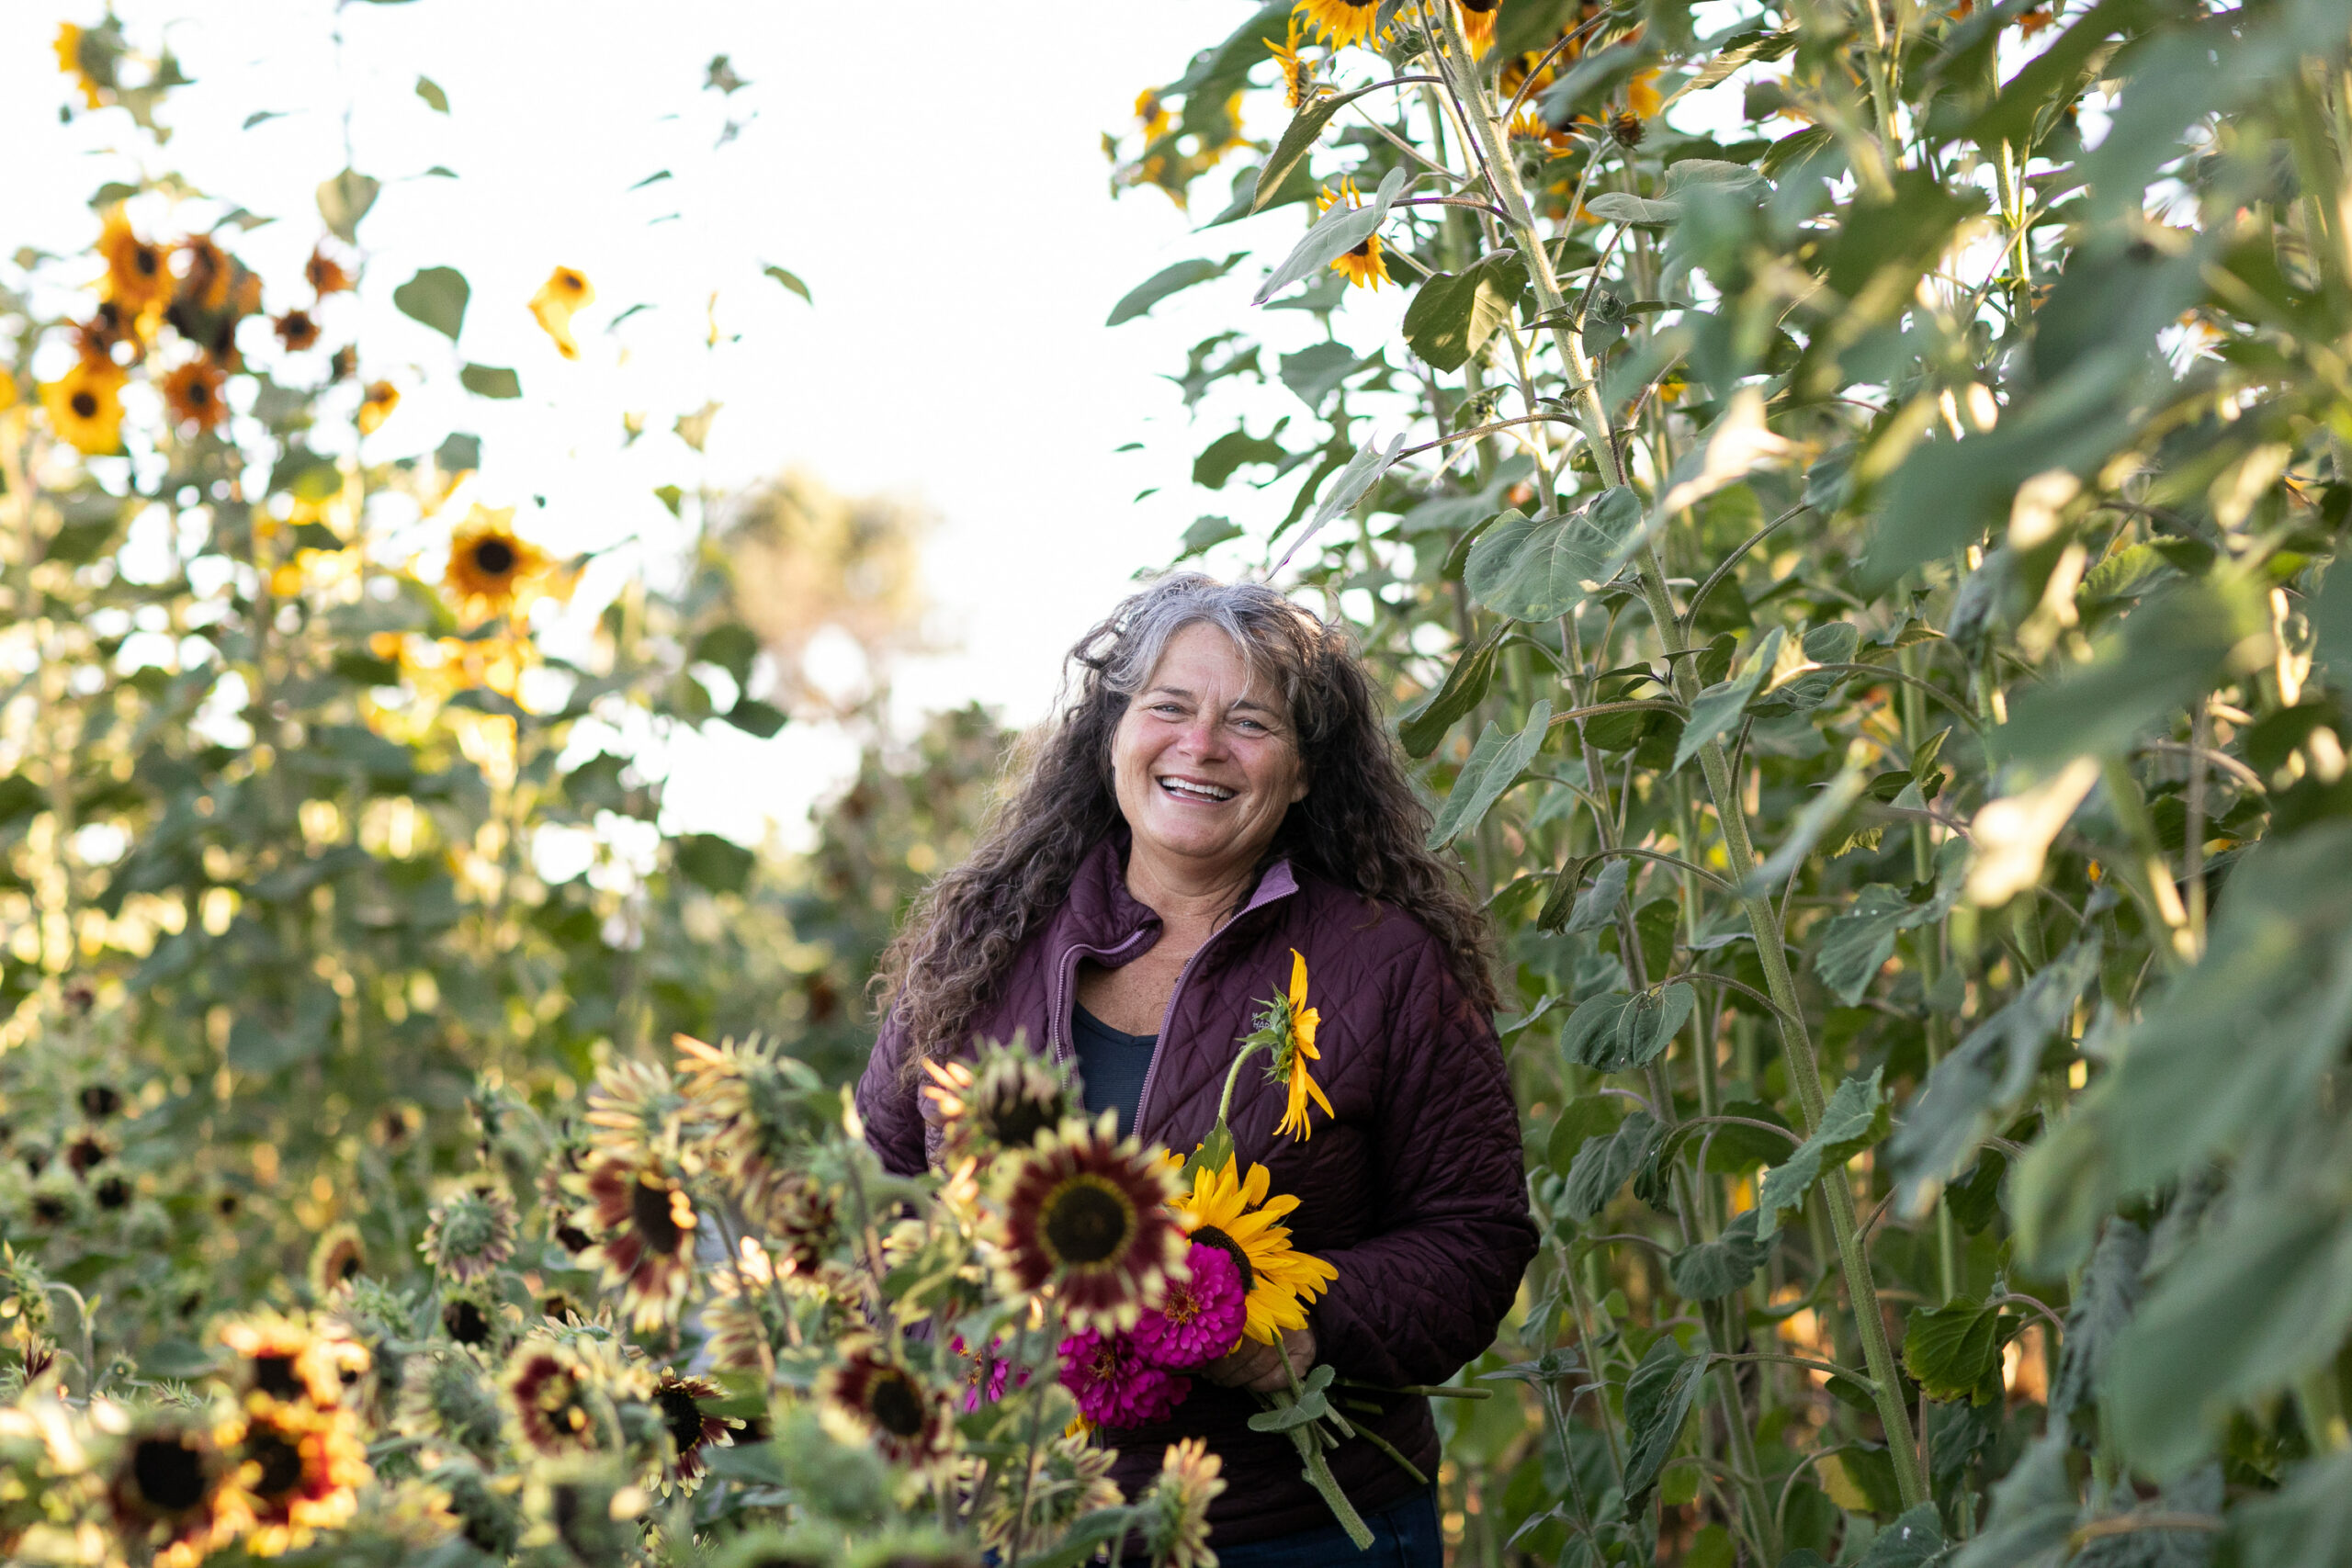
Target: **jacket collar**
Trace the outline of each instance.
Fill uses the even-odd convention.
[[[1130,842],[1129,830],[1122,824],[1099,841],[1081,863],[1054,931],[1054,947],[1064,952],[1075,945],[1106,953],[1127,945],[1140,932],[1158,930],[1161,917],[1132,896],[1125,884],[1125,868]],[[1282,856],[1266,866],[1245,905],[1227,930],[1259,910],[1299,891],[1299,884],[1290,859]],[[1147,945],[1119,955],[1121,963],[1148,949]]]

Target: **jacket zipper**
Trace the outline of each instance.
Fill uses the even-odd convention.
[[[1214,934],[1197,949],[1186,962],[1170,994],[1147,1068],[1131,1130],[1137,1137],[1141,1136],[1159,1064],[1170,1032],[1175,1010],[1187,981],[1203,956],[1231,926],[1230,921],[1227,928]]]
[[[1049,1004],[1047,1021],[1049,1054],[1057,1063],[1071,1061],[1073,1054],[1069,1042],[1074,1021],[1074,973],[1080,957],[1091,955],[1099,959],[1116,956],[1150,932],[1148,927],[1137,931],[1115,946],[1106,949],[1074,943],[1063,955]]]

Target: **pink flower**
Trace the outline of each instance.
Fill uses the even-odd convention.
[[[1125,1334],[1105,1337],[1091,1330],[1063,1340],[1058,1348],[1063,1365],[1059,1381],[1073,1393],[1081,1414],[1099,1427],[1130,1427],[1164,1420],[1189,1395],[1190,1379],[1149,1364],[1140,1357],[1134,1337]]]
[[[967,1414],[977,1412],[984,1403],[992,1404],[1003,1399],[1012,1365],[1002,1358],[1003,1341],[1001,1336],[992,1339],[986,1354],[974,1352],[959,1334],[951,1337],[951,1349],[969,1362],[966,1373],[967,1387],[961,1401],[961,1409]],[[1025,1388],[1029,1375],[1024,1369],[1020,1375],[1020,1384]]]
[[[1190,1280],[1170,1282],[1162,1307],[1143,1314],[1132,1334],[1145,1359],[1170,1371],[1191,1371],[1231,1351],[1240,1337],[1246,1319],[1246,1299],[1238,1267],[1228,1252],[1214,1245],[1194,1242],[1190,1248]]]

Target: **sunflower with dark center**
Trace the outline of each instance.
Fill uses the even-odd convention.
[[[292,1318],[265,1313],[222,1324],[217,1332],[220,1342],[236,1357],[232,1378],[249,1402],[307,1403],[322,1410],[339,1405],[346,1384],[345,1372],[363,1376],[368,1366],[368,1351],[331,1323],[323,1333]]]
[[[179,248],[181,266],[174,300],[207,311],[218,311],[229,304],[236,265],[209,235],[195,235],[184,241]]]
[[[309,1544],[317,1532],[344,1525],[356,1513],[356,1491],[372,1479],[363,1442],[350,1413],[277,1401],[254,1401],[249,1407],[243,1438],[234,1449],[236,1493],[252,1521],[245,1537],[245,1550],[254,1556],[276,1556]]]
[[[315,294],[320,297],[350,289],[354,287],[354,276],[335,258],[329,254],[322,242],[305,264],[304,276]]]
[[[129,315],[135,316],[162,308],[171,298],[175,286],[163,248],[139,237],[133,231],[119,202],[106,215],[96,249],[108,266],[105,286],[106,297],[121,304]]]
[[[134,1190],[120,1176],[109,1175],[98,1183],[94,1191],[96,1201],[102,1210],[115,1212],[128,1206],[132,1200]]]
[[[1457,0],[1464,31],[1476,54],[1482,57],[1493,48],[1496,26],[1501,0]]]
[[[661,1486],[665,1495],[673,1490],[690,1493],[695,1489],[705,1468],[708,1449],[732,1442],[732,1433],[741,1423],[705,1412],[701,1402],[724,1398],[726,1391],[707,1380],[665,1371],[654,1389],[653,1402],[674,1450],[674,1461],[664,1469]]]
[[[517,1227],[514,1205],[500,1189],[483,1182],[459,1190],[433,1209],[419,1250],[436,1271],[461,1283],[483,1278],[514,1255]]]
[[[1300,0],[1295,9],[1305,16],[1307,22],[1335,49],[1353,44],[1376,45],[1379,39],[1379,0]]]
[[[1165,1204],[1174,1190],[1169,1166],[1134,1139],[1117,1140],[1114,1115],[1107,1113],[1091,1125],[1074,1122],[1043,1134],[1016,1168],[1006,1195],[1001,1251],[1012,1288],[1028,1292],[1052,1288],[1073,1330],[1123,1331],[1132,1326],[1142,1310],[1160,1304],[1169,1274],[1181,1270],[1186,1243]]]
[[[870,1336],[857,1335],[842,1343],[840,1362],[827,1371],[818,1382],[820,1419],[840,1439],[854,1442],[870,1438],[886,1460],[922,1473],[950,1458],[954,1433],[951,1401],[944,1392],[925,1386],[910,1369],[891,1358],[885,1348]]]
[[[356,423],[361,435],[373,434],[397,409],[401,397],[398,389],[391,381],[379,379],[367,388],[356,417]]]
[[[957,1153],[986,1152],[989,1147],[1016,1150],[1033,1147],[1043,1132],[1059,1125],[1074,1110],[1067,1081],[1055,1066],[1018,1048],[990,1046],[975,1064],[926,1062],[923,1066],[934,1081],[923,1090],[940,1112],[950,1144]]]
[[[367,1260],[362,1238],[356,1226],[345,1221],[333,1226],[323,1233],[312,1251],[308,1275],[314,1294],[324,1298],[367,1273]]]
[[[106,1143],[94,1134],[85,1133],[66,1146],[65,1158],[68,1167],[77,1177],[85,1176],[92,1169],[110,1157],[111,1151]]]
[[[209,1432],[172,1418],[132,1429],[107,1476],[107,1497],[112,1523],[121,1538],[151,1554],[158,1568],[193,1568],[221,1539],[226,1520],[220,1506],[228,1465]]]
[[[85,1114],[95,1120],[107,1120],[120,1111],[123,1102],[121,1093],[109,1084],[99,1083],[86,1086],[79,1092],[78,1101]]]
[[[126,378],[122,370],[110,360],[94,363],[85,354],[60,379],[41,385],[42,401],[56,436],[88,456],[110,455],[121,449],[120,427],[123,415],[119,396]]]
[[[86,363],[107,369],[114,369],[118,364],[115,349],[127,344],[130,352],[124,357],[135,364],[144,356],[146,345],[139,332],[144,318],[129,317],[117,301],[101,300],[87,321],[76,323],[72,331],[78,355]]]
[[[1621,111],[1611,120],[1610,129],[1612,139],[1627,149],[1637,148],[1643,141],[1645,133],[1645,127],[1641,118],[1631,111]]]
[[[684,1304],[690,1280],[698,1220],[690,1196],[682,1183],[656,1164],[633,1167],[610,1159],[593,1168],[586,1181],[592,1207],[576,1217],[600,1239],[580,1258],[582,1267],[601,1269],[605,1288],[620,1290],[623,1306],[639,1332],[650,1332],[675,1321]]]
[[[522,1439],[530,1448],[546,1456],[593,1451],[600,1443],[598,1425],[591,1410],[587,1371],[573,1354],[564,1348],[541,1342],[528,1345],[513,1359],[505,1388]]]
[[[496,1394],[478,1359],[464,1351],[439,1350],[418,1356],[403,1371],[396,1424],[403,1435],[438,1437],[486,1460],[494,1457],[501,1440],[502,1414]]]
[[[1375,232],[1329,263],[1330,270],[1345,275],[1351,286],[1369,286],[1377,290],[1381,284],[1389,280],[1380,236]],[[1338,197],[1326,188],[1317,193],[1317,212],[1326,212],[1342,201],[1351,208],[1361,209],[1363,200],[1351,179],[1344,179]]]
[[[451,1295],[445,1300],[439,1315],[442,1325],[452,1340],[461,1345],[479,1348],[488,1346],[495,1336],[495,1320],[487,1303],[469,1292]]]
[[[289,352],[302,352],[315,345],[320,336],[320,329],[314,318],[306,310],[296,309],[288,310],[276,319],[273,329],[283,346]]]
[[[834,1114],[824,1108],[835,1103],[819,1075],[772,1042],[756,1037],[713,1045],[681,1033],[673,1037],[679,1084],[685,1099],[718,1126],[712,1145],[734,1179],[748,1215],[763,1222],[771,1210],[786,1209],[788,1217],[806,1218],[795,1190],[806,1184],[792,1167],[798,1152],[824,1134]],[[830,1224],[830,1204],[823,1221]]]
[[[520,537],[513,528],[514,508],[491,509],[476,505],[453,536],[444,583],[469,614],[487,616],[514,614],[551,564],[544,553]]]
[[[201,354],[171,370],[162,385],[166,406],[175,423],[184,425],[193,423],[201,432],[216,428],[226,416],[225,375],[210,355]]]

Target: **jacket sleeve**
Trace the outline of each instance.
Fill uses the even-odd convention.
[[[1494,1025],[1464,997],[1431,942],[1414,963],[1392,1014],[1396,1020],[1374,1133],[1377,1233],[1354,1247],[1324,1253],[1339,1273],[1314,1312],[1320,1357],[1356,1377],[1390,1385],[1440,1383],[1488,1348],[1540,1241],[1529,1210],[1517,1111]]]
[[[904,1081],[903,1066],[907,1043],[904,1031],[894,1015],[886,1017],[855,1093],[855,1106],[865,1125],[866,1140],[887,1171],[909,1178],[922,1174],[928,1164],[920,1089]]]

